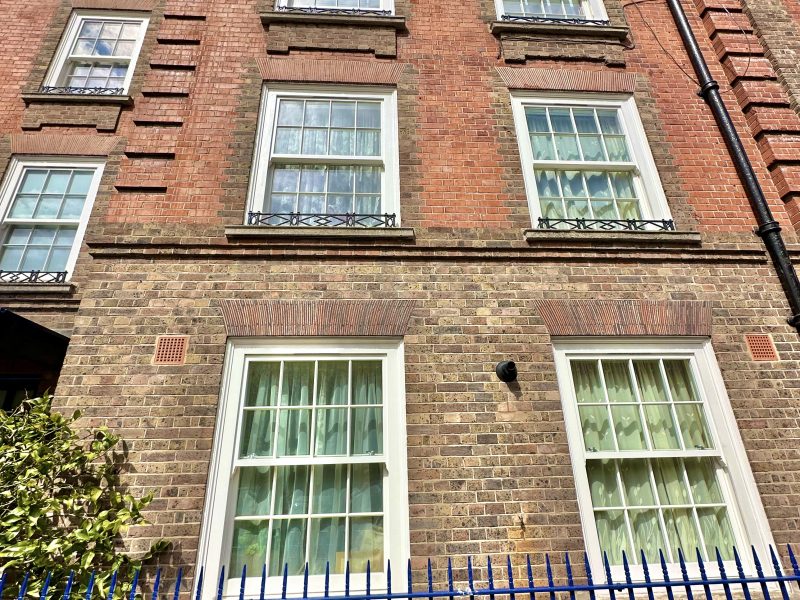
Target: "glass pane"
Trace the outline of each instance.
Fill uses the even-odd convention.
[[[570,114],[570,109],[566,108],[550,108],[549,111],[553,132],[573,133],[574,131]]]
[[[85,196],[74,196],[70,195],[65,197],[64,202],[61,207],[61,212],[59,217],[65,219],[77,219],[81,216],[84,206],[85,200]]]
[[[611,409],[617,441],[620,450],[632,450],[645,449],[646,445],[638,408],[634,405],[612,405]]]
[[[622,129],[621,129],[616,110],[608,110],[598,109],[597,113],[602,132],[606,134],[622,134]]]
[[[379,194],[381,191],[381,168],[365,167],[360,167],[355,169],[355,173],[356,177],[355,182],[355,190],[359,193],[370,193]]]
[[[347,487],[347,465],[323,465],[313,467],[313,474],[314,478],[313,487],[312,510],[313,514],[324,514],[345,513],[346,509]]]
[[[693,381],[688,360],[663,360],[668,383],[672,397],[674,402],[693,401],[698,401],[695,391]]]
[[[239,487],[236,511],[236,516],[269,516],[271,512],[272,469],[268,467],[242,467],[239,478]]]
[[[302,125],[303,113],[303,100],[281,100],[279,105],[278,118],[278,125],[285,126],[298,126]]]
[[[730,560],[734,559],[733,552],[735,541],[726,508],[718,508],[698,509],[698,516],[701,528],[706,545],[707,555],[711,558],[715,558],[717,548],[723,560]]]
[[[553,171],[536,171],[536,177],[537,191],[540,197],[552,197],[556,198],[560,197],[560,193],[556,177],[556,173]]]
[[[330,153],[333,155],[353,155],[355,152],[354,146],[355,142],[355,135],[353,130],[336,129],[331,130],[330,145]]]
[[[241,577],[242,569],[246,566],[248,576],[261,575],[266,558],[266,553],[268,530],[268,521],[235,521],[234,526],[230,565],[232,577]]]
[[[16,196],[14,203],[9,216],[19,218],[29,218],[33,216],[38,200],[38,196],[34,195],[23,195],[21,194]]]
[[[661,504],[666,505],[689,504],[689,495],[685,483],[681,461],[677,459],[668,458],[655,460],[652,463],[658,494]]]
[[[369,408],[352,408],[351,436],[351,451],[353,455],[378,455],[383,453],[383,432],[382,407],[371,407]]]
[[[47,260],[49,252],[49,248],[35,248],[29,247],[24,253],[21,266],[21,270],[44,270]]]
[[[350,551],[349,555],[351,570],[356,573],[365,572],[369,560],[372,572],[382,572],[384,560],[383,517],[369,517],[367,518],[352,518],[350,526]]]
[[[277,454],[279,456],[292,456],[309,455],[310,445],[309,433],[310,433],[311,410],[305,409],[281,410],[279,415]]]
[[[595,511],[595,519],[597,528],[601,551],[607,553],[608,559],[610,564],[622,564],[622,556],[623,550],[629,557],[631,554],[630,541],[628,537],[623,511],[614,510],[610,511]]]
[[[712,444],[703,413],[702,405],[698,404],[676,404],[675,409],[679,425],[686,449],[703,449],[714,448]]]
[[[23,253],[23,248],[19,247],[4,247],[0,252],[0,270],[18,270],[19,268]]]
[[[302,153],[309,155],[324,155],[328,153],[328,129],[313,129],[305,128],[303,132]]]
[[[47,174],[47,170],[29,169],[25,169],[22,181],[18,193],[25,194],[37,194],[42,192]]]
[[[638,360],[634,362],[634,367],[642,402],[667,402],[668,398],[664,387],[658,360]]]
[[[346,407],[339,409],[318,409],[316,417],[316,432],[315,453],[317,456],[328,455],[347,455],[347,417],[348,411]]]
[[[581,135],[579,139],[584,158],[587,161],[600,161],[605,160],[605,157],[601,141],[599,135]]]
[[[301,146],[301,129],[297,128],[289,128],[279,127],[276,132],[276,136],[274,148],[274,152],[278,154],[299,154]]]
[[[357,130],[356,135],[356,154],[362,156],[376,156],[380,155],[380,131],[376,130]]]
[[[654,563],[659,560],[659,550],[663,551],[666,557],[667,552],[659,522],[658,513],[656,510],[648,510],[644,511],[634,510],[630,512],[631,526],[634,538],[635,562],[641,562],[641,553],[643,550],[647,560]]]
[[[346,522],[344,518],[311,519],[309,574],[314,575],[326,574],[326,565],[330,574],[340,574],[345,572],[345,544]]]
[[[276,362],[251,362],[248,369],[246,394],[245,397],[245,406],[251,407],[256,406],[260,407],[273,406],[277,404],[278,387],[280,370],[280,363]]]
[[[615,462],[606,460],[602,461],[592,460],[587,462],[587,471],[592,499],[592,503],[595,508],[602,507],[618,507],[623,505],[619,487],[616,476]]]
[[[594,113],[593,109],[579,109],[575,108],[573,112],[576,128],[579,133],[596,133],[599,131],[594,117]]]
[[[310,361],[288,361],[284,363],[283,383],[281,393],[281,406],[306,406],[311,405],[314,375],[314,362]]]
[[[583,200],[578,201],[572,200],[566,201],[567,213],[567,217],[571,219],[584,218],[589,218],[592,216],[589,212],[589,205],[587,201]]]
[[[639,204],[637,200],[629,201],[618,200],[617,205],[620,219],[629,219],[638,220],[642,218]]]
[[[102,25],[102,22],[96,21],[85,21],[81,27],[79,35],[81,37],[94,38],[99,37]]]
[[[560,179],[563,197],[575,197],[584,198],[586,197],[586,193],[583,180],[582,173],[577,171],[564,171],[560,173]]]
[[[324,193],[326,184],[326,175],[330,174],[332,179],[336,180],[337,174],[339,179],[343,178],[340,174],[344,171],[335,168],[329,169],[323,166],[312,165],[303,167],[300,174],[299,192],[309,192]],[[344,172],[345,178],[347,177],[346,171]]]
[[[344,405],[348,403],[348,361],[319,361],[318,366],[317,399],[317,405]]]
[[[122,27],[120,38],[128,40],[134,40],[137,38],[139,30],[139,24],[135,23],[125,23]]]
[[[545,108],[533,107],[526,107],[525,112],[529,133],[540,132],[549,132],[549,126]]]
[[[605,397],[600,379],[597,361],[572,360],[571,365],[573,383],[578,403],[586,403],[590,402],[595,403],[605,402]]]
[[[371,512],[381,512],[383,508],[383,477],[384,465],[377,464],[356,464],[352,466],[351,502],[350,513]]]
[[[678,550],[681,550],[685,559],[689,562],[696,562],[696,551],[701,545],[695,521],[693,517],[691,509],[668,509],[664,511],[664,516],[667,534],[672,550],[673,560],[678,561]]]
[[[51,252],[45,268],[49,271],[62,271],[66,270],[66,266],[71,248],[54,248]]]
[[[624,162],[630,160],[626,145],[625,138],[620,136],[618,137],[610,137],[606,136],[605,141],[609,160],[612,161]]]
[[[617,198],[636,198],[636,194],[634,188],[632,179],[629,173],[612,173],[611,176],[615,194]]]
[[[651,444],[654,449],[680,449],[680,443],[670,408],[669,404],[646,404],[644,408],[650,435]]]
[[[615,449],[610,426],[607,410],[605,406],[580,406],[579,410],[585,447],[587,451],[592,452]]]
[[[59,195],[41,195],[35,214],[35,218],[46,219],[52,219],[57,218],[61,205],[63,197]]]
[[[555,135],[555,142],[558,158],[562,160],[581,160],[578,149],[578,145],[575,136],[570,134],[571,135]]]
[[[605,382],[610,402],[635,402],[636,400],[631,380],[628,361],[620,361],[604,360],[602,363]]]
[[[250,457],[271,456],[273,452],[272,440],[274,435],[274,424],[275,412],[271,410],[245,410],[243,416],[240,446],[240,458]]]
[[[599,198],[603,198],[607,199],[613,197],[607,174],[603,172],[586,172],[585,175],[587,182],[589,196],[596,199]]]
[[[326,101],[307,101],[305,107],[305,114],[304,127],[327,127],[329,123],[330,102]]]
[[[713,463],[707,459],[685,459],[685,466],[695,504],[719,503],[723,502],[722,495],[717,480]]]
[[[279,167],[274,169],[272,179],[272,191],[277,192],[289,192],[293,193],[297,191],[300,173],[300,169],[296,167]]]
[[[353,385],[352,398],[352,403],[357,405],[378,404],[382,403],[382,361],[353,361],[352,366]]]
[[[352,167],[331,167],[328,171],[328,193],[347,193],[352,194],[354,191],[354,171]]]
[[[646,460],[625,460],[621,462],[620,468],[621,474],[624,484],[625,493],[628,505],[637,506],[652,506],[656,504],[655,496],[651,486],[649,466]]]
[[[308,512],[309,466],[304,466],[277,467],[276,496],[274,515],[304,514]]]
[[[270,557],[269,574],[273,576],[282,575],[286,567],[289,575],[299,575],[303,573],[305,564],[306,527],[307,521],[303,519],[286,519],[273,521],[272,540],[270,550]]]
[[[530,137],[535,161],[536,160],[554,160],[556,157],[551,134],[531,134]]]
[[[381,125],[380,103],[374,102],[358,102],[357,115],[357,128],[363,128],[380,129]]]
[[[598,219],[616,219],[617,217],[613,202],[610,200],[596,200],[591,203],[594,217]]]
[[[343,128],[355,128],[355,102],[332,102],[332,108],[331,123],[332,127]]]

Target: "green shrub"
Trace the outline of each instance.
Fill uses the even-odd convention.
[[[126,582],[141,564],[166,548],[169,544],[162,540],[152,545],[148,552],[135,558],[120,550],[120,537],[130,526],[146,523],[141,512],[153,500],[151,495],[138,499],[120,489],[119,472],[125,455],[115,450],[121,439],[103,426],[80,435],[73,425],[80,413],[67,417],[51,410],[51,398],[46,395],[26,402],[9,414],[0,411],[0,569],[11,576],[10,584],[17,587],[22,574],[30,572],[30,594],[37,594],[48,573],[52,575],[53,589],[62,588],[71,571],[75,573],[75,590],[85,590],[92,571],[96,571],[96,590],[105,598],[112,572],[118,569]]]

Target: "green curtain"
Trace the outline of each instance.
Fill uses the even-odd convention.
[[[275,410],[267,408],[276,406],[280,371],[280,364],[276,362],[255,362],[250,364],[247,380],[243,421],[240,444],[240,457],[272,456],[273,448]],[[256,410],[247,410],[253,406]]]
[[[315,451],[318,456],[325,455],[347,455],[347,408],[318,408],[316,416],[316,434]],[[318,372],[318,378],[317,405],[321,407],[348,405],[348,361],[327,361],[319,363]]]
[[[382,401],[382,363],[378,361],[353,361],[352,366],[352,404],[356,406],[352,409],[351,436],[352,455],[377,455],[383,453],[383,410],[381,406],[362,407],[358,405],[380,405]]]

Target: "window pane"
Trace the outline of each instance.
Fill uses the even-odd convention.
[[[310,361],[288,361],[284,363],[284,369],[281,396],[281,406],[307,406],[311,404],[313,391],[314,371],[314,362]]]
[[[353,361],[352,365],[353,375],[353,382],[352,403],[357,405],[376,404],[382,404],[382,361]]]
[[[717,481],[713,464],[707,459],[686,459],[685,464],[693,498],[696,504],[723,503],[722,495]]]
[[[278,389],[280,370],[280,363],[276,362],[251,362],[249,365],[245,398],[245,406],[252,407],[271,407],[276,406],[277,402]]]
[[[301,126],[303,119],[303,108],[304,102],[301,100],[280,100],[279,105],[277,124],[281,126]]]
[[[310,441],[309,436],[310,432],[311,410],[307,409],[299,409],[287,410],[285,409],[280,411],[278,431],[277,456],[305,456],[310,454]]]
[[[658,512],[655,510],[634,510],[630,512],[631,526],[634,538],[634,547],[635,555],[634,562],[640,562],[641,558],[641,552],[643,551],[648,562],[654,562],[659,560],[659,549],[667,554],[659,522]]]
[[[308,512],[309,466],[288,466],[277,468],[275,515],[289,515],[304,514]]]
[[[318,101],[310,100],[306,102],[305,106],[304,127],[327,127],[329,124],[330,106],[330,102],[326,101]]]
[[[619,507],[623,504],[616,476],[616,469],[614,461],[602,461],[592,460],[587,462],[587,471],[592,499],[592,503],[594,507]]]
[[[734,558],[733,553],[733,549],[735,542],[730,522],[725,508],[702,508],[698,510],[698,516],[702,533],[706,544],[706,550],[708,558],[715,558],[717,548],[723,560],[730,560]]]
[[[273,452],[272,442],[274,434],[274,426],[275,410],[246,410],[243,415],[240,445],[240,457],[247,457],[272,456]]]
[[[680,443],[670,408],[669,404],[647,404],[644,408],[648,426],[651,444],[654,449],[680,449]]]
[[[18,194],[15,199],[9,215],[10,217],[19,218],[29,218],[33,216],[38,202],[38,195]]]
[[[540,132],[549,132],[550,128],[548,122],[546,109],[542,107],[526,107],[525,110],[529,133]]]
[[[351,102],[333,102],[332,105],[331,124],[333,127],[346,128],[355,128],[355,103]]]
[[[346,522],[344,518],[311,519],[311,554],[309,562],[309,574],[314,575],[326,574],[326,566],[328,566],[330,574],[340,574],[345,572],[345,544]]]
[[[369,517],[365,518],[352,518],[350,528],[350,565],[353,572],[365,572],[369,560],[372,572],[382,572],[384,560],[383,521],[383,517]]]
[[[613,405],[611,409],[617,441],[620,450],[634,450],[645,449],[646,445],[638,408],[633,405]]]
[[[348,369],[349,361],[320,361],[318,366],[317,399],[317,405],[343,405],[348,404],[348,380],[349,376]]]
[[[346,509],[347,487],[348,482],[347,475],[348,465],[323,465],[314,467],[314,474],[312,508],[313,514],[324,514],[345,513]]]
[[[692,377],[688,360],[664,360],[663,362],[670,390],[674,402],[694,401],[698,400],[695,391]]]
[[[610,402],[635,402],[636,400],[630,376],[628,361],[618,361],[604,360],[602,363],[605,382]]]
[[[355,513],[364,512],[381,512],[383,508],[383,464],[354,464],[352,468],[351,501],[351,512]]]
[[[44,188],[45,181],[47,177],[48,171],[39,169],[25,169],[21,185],[18,193],[23,194],[38,194],[42,192]]]
[[[269,516],[271,511],[272,471],[271,467],[245,467],[241,469],[236,511],[236,516]]]
[[[242,569],[245,565],[249,576],[260,576],[266,559],[266,554],[268,527],[268,521],[235,521],[234,526],[230,565],[232,578],[241,576]]]
[[[704,449],[713,448],[706,424],[701,405],[699,404],[676,404],[675,408],[684,443],[687,449]]]
[[[605,402],[605,396],[600,379],[597,361],[593,361],[572,360],[571,365],[573,383],[578,403],[594,403]]]
[[[318,456],[329,455],[347,455],[347,422],[348,408],[342,408],[340,409],[318,409],[316,415],[316,431],[315,454]],[[346,393],[346,381],[344,392]]]
[[[53,248],[51,251],[50,256],[45,267],[47,271],[65,271],[71,249],[69,248]]]
[[[650,478],[650,472],[647,460],[625,460],[620,463],[621,476],[623,480],[626,499],[628,505],[637,506],[651,506],[656,504],[655,496],[652,489]]]
[[[383,430],[382,407],[371,407],[369,408],[352,408],[351,439],[352,455],[378,455],[383,453]]]
[[[670,459],[659,459],[653,461],[653,470],[659,497],[661,504],[666,505],[689,504],[689,495],[685,483],[681,461],[678,459]]]
[[[634,367],[642,402],[667,402],[668,400],[664,386],[659,366],[659,361],[642,360],[634,361]]]
[[[668,509],[664,511],[664,516],[667,534],[672,550],[672,557],[673,561],[678,561],[678,550],[681,550],[685,559],[689,562],[696,562],[696,550],[701,547],[700,540],[695,521],[691,509]]]
[[[270,559],[269,574],[273,576],[282,575],[286,566],[289,575],[299,575],[303,573],[305,562],[306,528],[307,521],[303,519],[292,519],[290,520],[274,520],[273,525],[272,540],[270,550]]]
[[[613,510],[611,511],[595,511],[595,518],[601,550],[607,554],[610,564],[622,564],[622,555],[623,551],[631,557],[630,541],[628,537],[624,515],[623,511]]]
[[[362,128],[381,129],[381,124],[380,103],[374,102],[358,102],[357,115],[357,127]]]
[[[610,426],[607,408],[604,406],[580,406],[579,411],[585,447],[587,451],[592,452],[615,449]]]

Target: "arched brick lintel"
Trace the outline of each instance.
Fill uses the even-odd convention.
[[[711,303],[705,301],[631,300],[607,301],[579,300],[538,300],[535,304],[551,336],[710,336],[712,331]]]
[[[340,337],[383,336],[402,336],[406,333],[415,303],[413,300],[222,300],[220,305],[228,336],[236,337],[243,336],[335,336]]]

